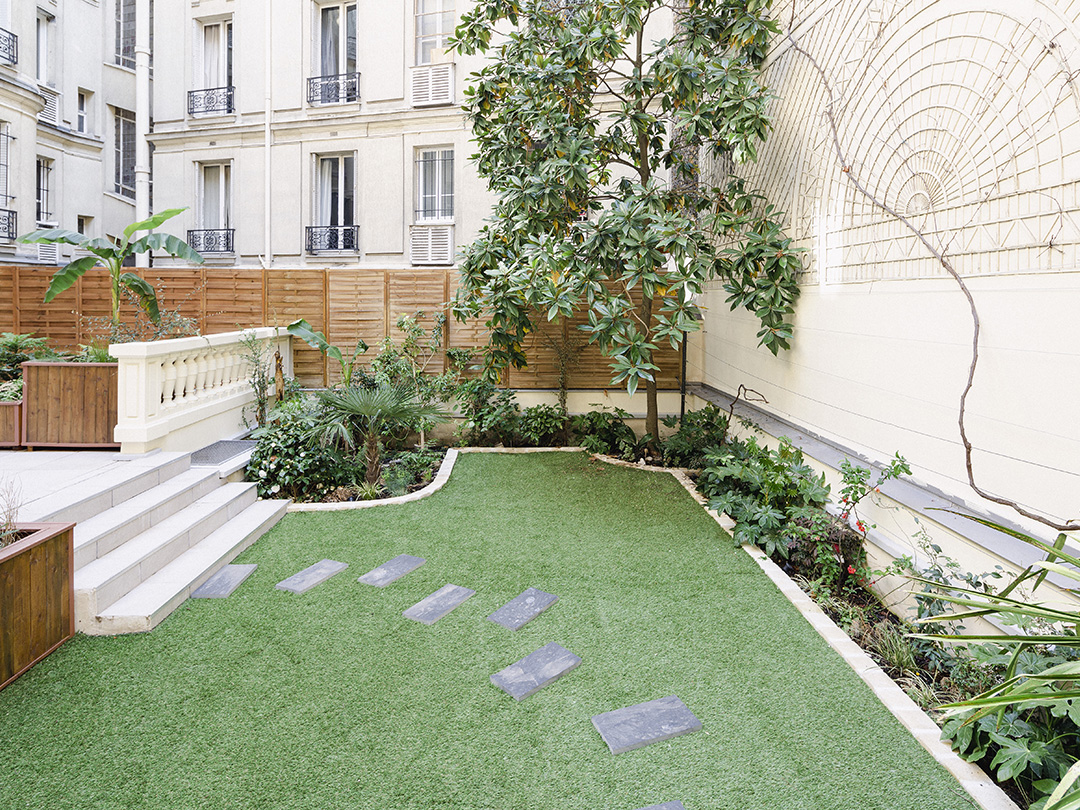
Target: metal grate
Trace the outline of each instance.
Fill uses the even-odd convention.
[[[355,252],[359,249],[358,226],[311,226],[306,228],[306,251],[311,254],[327,251],[346,251]]]
[[[200,253],[234,253],[234,229],[200,229],[187,231],[187,241],[190,247]]]
[[[215,466],[255,448],[257,442],[253,440],[223,440],[208,446],[191,454],[190,466]]]
[[[5,29],[0,28],[0,60],[13,65],[18,63],[18,39],[17,35]]]
[[[0,238],[12,240],[16,238],[18,234],[17,221],[17,214],[14,210],[0,209]]]
[[[188,91],[188,115],[196,115],[214,113],[232,113],[234,109],[234,86],[222,87]]]
[[[332,76],[312,77],[308,79],[308,103],[313,104],[328,104],[359,101],[360,95],[360,73],[346,73]]]

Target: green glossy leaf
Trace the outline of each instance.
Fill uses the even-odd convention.
[[[89,256],[80,258],[68,264],[56,272],[52,278],[44,299],[44,303],[49,303],[59,294],[69,288],[86,272],[98,263],[97,257]]]
[[[125,241],[129,241],[132,235],[139,231],[155,229],[168,220],[178,215],[188,209],[184,208],[175,208],[166,210],[152,216],[148,219],[130,224],[125,228],[123,233]]]
[[[135,293],[139,300],[140,305],[154,324],[160,324],[160,316],[159,307],[155,290],[147,281],[135,274],[129,272],[120,275],[119,282]]]
[[[169,234],[149,234],[131,243],[128,247],[128,251],[133,254],[137,254],[152,251],[162,251],[171,256],[196,264],[204,263],[203,257],[180,238]]]
[[[42,229],[24,235],[18,238],[18,242],[30,244],[36,243],[55,244],[59,243],[82,246],[90,240],[84,235],[73,231],[62,229]]]

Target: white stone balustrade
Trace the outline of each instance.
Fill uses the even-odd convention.
[[[151,342],[110,345],[109,351],[118,361],[118,423],[113,434],[123,453],[142,453],[157,449],[172,451],[192,451],[222,439],[233,438],[244,430],[245,407],[250,411],[256,399],[250,382],[249,352],[240,339],[253,334],[266,348],[264,355],[272,379],[275,351],[281,354],[284,375],[292,376],[292,358],[290,338],[283,327],[264,327],[243,331]]]

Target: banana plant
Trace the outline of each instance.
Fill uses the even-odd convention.
[[[340,348],[329,343],[324,334],[316,329],[305,319],[300,319],[288,325],[286,329],[288,333],[301,339],[322,353],[326,357],[333,359],[340,365],[343,385],[348,386],[352,385],[354,373],[357,369],[357,361],[360,355],[366,352],[369,347],[363,339],[358,340],[351,359],[346,359]]]
[[[111,283],[111,318],[114,329],[119,325],[120,296],[122,286],[134,293],[142,309],[155,325],[160,324],[160,313],[155,289],[147,281],[134,273],[122,271],[125,262],[130,256],[157,250],[177,258],[197,264],[203,264],[203,257],[178,237],[167,234],[151,233],[135,238],[138,233],[153,230],[187,209],[180,208],[163,211],[146,220],[128,225],[120,238],[101,237],[91,238],[77,232],[61,229],[43,229],[26,234],[17,240],[23,243],[68,244],[91,254],[76,259],[59,269],[53,276],[44,299],[45,304],[69,288],[90,269],[100,266],[109,271]]]

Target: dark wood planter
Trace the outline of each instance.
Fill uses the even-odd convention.
[[[118,365],[114,363],[72,363],[37,361],[28,361],[22,364],[24,380],[22,418],[22,442],[27,448],[45,447],[119,448],[113,436],[117,420]]]
[[[0,549],[0,690],[75,634],[74,592],[73,524],[64,524],[19,524],[18,529],[26,536],[10,545]]]
[[[0,448],[20,447],[22,443],[22,400],[7,402],[0,402]]]

